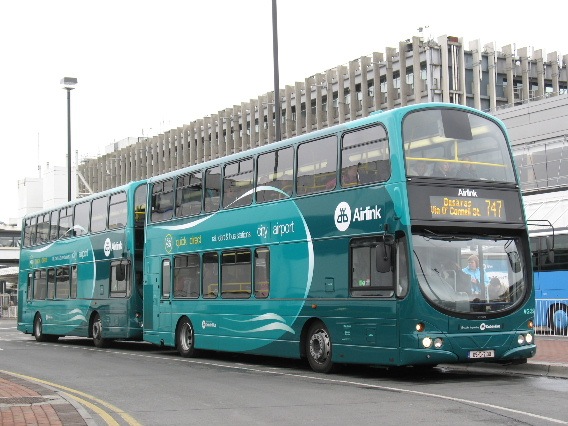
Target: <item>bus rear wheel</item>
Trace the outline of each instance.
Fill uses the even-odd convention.
[[[332,361],[332,343],[327,328],[320,320],[312,324],[309,329],[306,342],[306,354],[310,367],[315,371],[321,373],[330,373],[336,368]]]
[[[103,332],[102,321],[99,314],[95,314],[92,322],[91,329],[92,337],[94,345],[98,348],[103,348],[108,346],[109,340],[103,337]]]
[[[551,329],[553,334],[558,335],[568,335],[568,308],[565,304],[559,303],[551,305],[549,312],[549,325]]]
[[[194,357],[196,354],[194,334],[194,329],[191,322],[188,318],[183,318],[178,325],[176,332],[176,341],[177,349],[180,355],[185,358]]]
[[[58,340],[58,335],[49,335],[43,333],[43,322],[41,314],[37,313],[34,319],[33,332],[36,341],[41,342],[53,342]]]

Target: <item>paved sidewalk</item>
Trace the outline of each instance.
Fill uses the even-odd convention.
[[[85,425],[89,426],[96,425],[95,422],[84,408],[68,398],[63,393],[44,385],[8,374],[0,373],[0,425],[5,426],[40,425],[52,425],[73,426]]]
[[[97,424],[84,407],[67,397],[64,393],[42,384],[21,378],[15,375],[0,373],[0,426],[47,425],[77,426],[82,425],[93,426]],[[453,369],[461,369],[472,372],[487,371],[496,371],[517,374],[533,375],[564,378],[568,379],[568,337],[536,336],[537,355],[525,364],[505,366],[496,364],[480,363],[465,365],[446,365],[445,367]],[[0,325],[5,325],[9,321],[0,321]]]

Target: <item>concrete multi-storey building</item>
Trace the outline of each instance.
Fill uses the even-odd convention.
[[[496,48],[493,43],[483,44],[478,40],[466,44],[462,38],[443,36],[436,40],[417,37],[400,42],[397,48],[387,47],[384,53],[376,53],[355,59],[346,64],[313,75],[280,90],[276,100],[281,106],[281,131],[283,139],[366,116],[374,111],[391,109],[409,104],[440,101],[462,104],[498,114],[505,107],[522,106],[539,99],[565,96],[568,90],[568,55],[561,57],[555,51],[545,56],[542,50],[533,50],[526,47],[514,49],[512,45]],[[206,117],[192,119],[185,124],[149,138],[132,138],[124,143],[117,143],[111,151],[100,157],[83,161],[78,167],[78,180],[79,195],[103,190],[131,181],[145,178],[258,146],[275,141],[275,97],[273,91],[217,111]]]

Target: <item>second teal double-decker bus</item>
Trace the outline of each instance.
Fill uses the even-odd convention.
[[[354,363],[393,366],[475,362],[523,362],[535,354],[533,327],[534,300],[528,236],[518,183],[505,128],[499,120],[477,110],[452,104],[421,104],[396,109],[210,161],[149,179],[145,253],[144,312],[144,340],[176,348],[184,357],[194,356],[199,349],[226,351],[306,359],[316,372],[330,372],[337,364]]]
[[[103,347],[113,339],[142,340],[142,303],[144,220],[147,187],[144,181],[135,182],[71,202],[58,207],[29,215],[23,219],[18,292],[18,330],[33,334],[38,341],[53,341],[62,336],[76,336],[91,337],[96,347]]]

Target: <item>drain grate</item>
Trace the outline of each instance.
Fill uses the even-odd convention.
[[[0,405],[26,405],[46,402],[46,397],[16,397],[12,398],[0,397]]]

